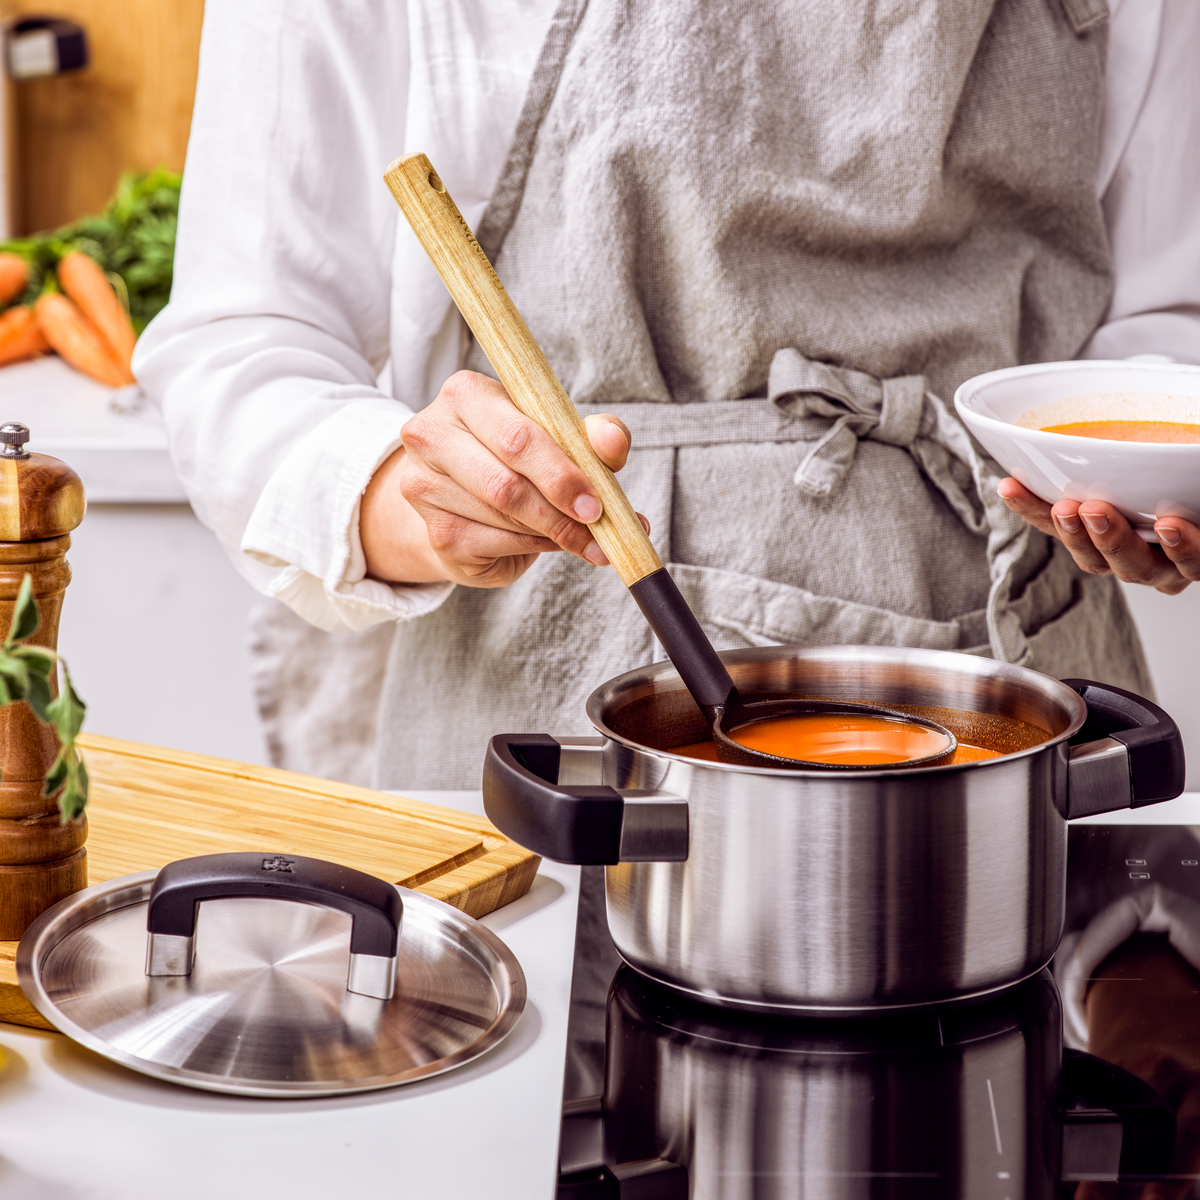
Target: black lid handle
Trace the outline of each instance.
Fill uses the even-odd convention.
[[[348,990],[386,1000],[394,994],[397,951],[403,904],[397,888],[367,873],[325,861],[292,855],[254,852],[198,856],[173,862],[160,869],[147,908],[147,976],[190,975],[194,955],[197,911],[200,901],[219,898],[260,897],[309,903],[346,912],[352,920]]]

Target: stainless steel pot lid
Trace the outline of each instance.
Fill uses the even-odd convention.
[[[382,1088],[438,1074],[474,1059],[502,1040],[514,1027],[527,1001],[524,974],[510,950],[487,928],[449,905],[336,865],[292,856],[259,853],[202,856],[90,887],[54,906],[34,922],[21,941],[16,962],[21,986],[38,1011],[67,1036],[107,1058],[160,1079],[220,1092],[273,1097],[319,1096]]]

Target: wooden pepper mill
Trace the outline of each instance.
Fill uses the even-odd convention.
[[[87,884],[86,819],[62,825],[56,799],[42,797],[45,775],[59,752],[58,738],[52,727],[42,724],[24,700],[0,708],[0,941],[18,940],[39,913]],[[85,513],[85,492],[78,474],[57,458],[25,451],[30,430],[20,423],[0,424],[0,636],[8,636],[23,576],[30,575],[42,622],[29,643],[57,649],[59,619],[71,572],[65,556],[71,544],[70,531],[78,526]]]

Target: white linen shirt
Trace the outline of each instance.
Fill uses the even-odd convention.
[[[434,399],[443,382],[462,365],[466,327],[381,179],[386,164],[405,153],[426,151],[469,224],[478,224],[500,174],[556,0],[207,0],[170,303],[139,341],[133,367],[145,391],[162,406],[176,467],[198,517],[212,528],[249,583],[324,630],[352,631],[433,611],[453,584],[393,585],[367,578],[358,528],[360,498],[375,469],[399,447],[403,422]],[[1111,309],[1083,357],[1122,357],[1149,352],[1200,362],[1200,1],[1116,0],[1113,6],[1098,188],[1115,259],[1116,287]]]

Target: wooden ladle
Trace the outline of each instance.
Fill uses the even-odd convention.
[[[729,736],[739,726],[769,718],[815,713],[868,715],[925,726],[943,735],[946,743],[934,754],[889,765],[905,767],[931,765],[948,760],[958,745],[952,733],[933,722],[874,706],[827,701],[784,699],[747,703],[740,696],[726,668],[655,551],[619,482],[591,448],[582,419],[426,155],[418,153],[397,159],[384,174],[390,190],[516,407],[548,432],[593,485],[604,511],[588,528],[634,599],[712,728],[720,759],[745,765],[807,769],[877,769],[877,765],[834,764],[786,758],[748,748]]]

